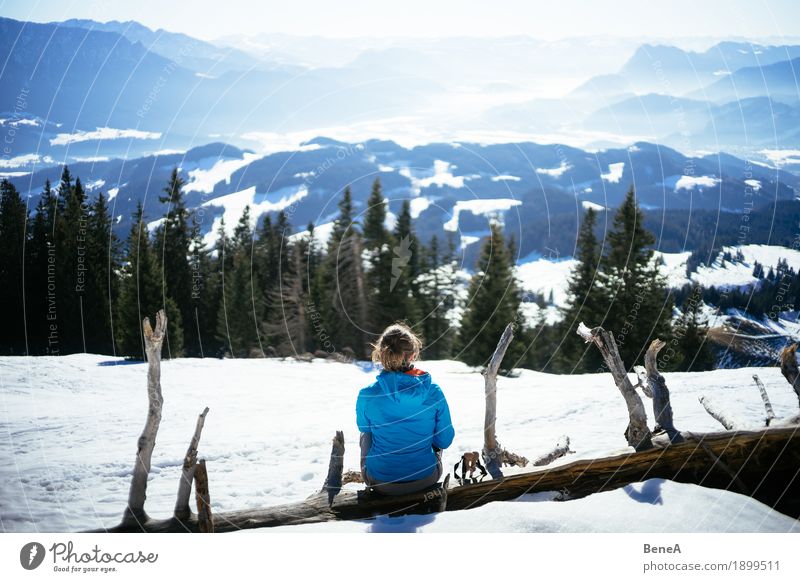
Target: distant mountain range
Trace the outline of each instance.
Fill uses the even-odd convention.
[[[14,133],[3,167],[14,165],[9,160],[31,155],[62,161],[102,157],[136,157],[164,150],[185,149],[218,140],[243,148],[260,147],[293,132],[307,132],[304,139],[321,134],[348,140],[375,138],[388,121],[420,137],[419,143],[466,130],[491,137],[487,142],[536,141],[568,143],[593,150],[640,141],[661,143],[684,152],[725,151],[800,171],[798,156],[771,155],[771,150],[800,150],[798,72],[800,45],[767,46],[745,42],[721,42],[699,53],[672,46],[580,39],[547,42],[521,36],[498,39],[421,39],[412,46],[389,39],[304,39],[286,37],[230,38],[213,43],[179,33],[150,29],[134,21],[98,23],[89,19],[37,24],[0,17],[0,79],[5,90],[0,95],[0,131]],[[354,138],[350,127],[359,126],[362,135]],[[512,131],[518,139],[497,138]]]
[[[413,48],[387,39],[311,40],[306,48],[286,37],[209,42],[131,22],[68,21],[40,24],[0,18],[0,130],[4,144],[0,173],[35,198],[47,177],[56,183],[63,162],[92,190],[110,193],[118,232],[123,235],[137,200],[143,199],[148,216],[155,221],[165,212],[156,199],[172,167],[179,166],[188,183],[189,205],[203,209],[209,242],[222,215],[230,228],[248,203],[256,216],[288,208],[296,230],[312,221],[321,228],[333,220],[340,191],[349,184],[361,209],[373,180],[380,176],[393,213],[409,198],[423,236],[452,233],[468,255],[474,253],[490,219],[501,219],[517,240],[521,255],[569,256],[573,253],[577,226],[584,208],[613,209],[629,187],[634,185],[648,222],[671,252],[712,248],[716,243],[696,228],[701,223],[733,240],[742,212],[771,213],[786,226],[793,215],[800,170],[800,103],[796,72],[800,62],[800,46],[765,46],[744,42],[722,42],[700,53],[663,45],[608,47],[590,40],[540,41],[529,38],[420,40]],[[390,117],[423,145],[412,146],[398,140],[338,138],[359,123],[373,139]],[[447,128],[474,131],[474,139],[437,141],[436,132]],[[549,83],[566,86],[561,96],[526,98],[537,86]],[[787,234],[766,225],[758,231],[766,244]],[[561,146],[580,133],[588,135],[592,147]],[[544,137],[535,140],[519,139],[528,133]],[[303,141],[286,139],[304,133]]]
[[[380,178],[393,220],[404,199],[410,201],[417,229],[423,239],[450,234],[472,257],[478,240],[488,232],[489,220],[501,220],[518,242],[521,257],[542,255],[557,258],[573,254],[578,221],[586,208],[615,209],[630,186],[635,186],[640,205],[647,210],[648,227],[659,235],[662,250],[673,252],[699,249],[699,237],[710,237],[714,228],[729,239],[737,236],[742,214],[753,212],[750,243],[771,241],[754,239],[759,211],[772,221],[758,228],[776,238],[782,233],[774,217],[776,202],[787,205],[780,217],[791,231],[791,217],[798,212],[795,201],[800,178],[790,173],[764,167],[725,154],[691,158],[667,147],[641,142],[626,148],[590,152],[561,145],[514,144],[430,144],[407,149],[391,141],[373,140],[355,144],[317,137],[296,150],[264,155],[219,143],[194,148],[186,152],[122,160],[83,162],[70,165],[73,176],[79,176],[89,190],[109,193],[118,233],[124,236],[137,201],[142,200],[149,219],[155,222],[166,210],[157,200],[172,168],[178,166],[187,182],[187,202],[193,208],[203,208],[203,228],[210,244],[222,216],[232,229],[247,204],[255,217],[285,209],[295,230],[302,230],[312,221],[323,237],[337,213],[337,203],[345,186],[351,185],[357,211],[363,211],[373,180]],[[55,166],[11,178],[23,193],[36,197],[48,177],[55,186],[61,170]],[[727,245],[736,241],[719,239]]]

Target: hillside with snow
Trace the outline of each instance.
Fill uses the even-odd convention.
[[[156,518],[171,516],[184,453],[202,407],[210,406],[199,450],[208,465],[212,506],[218,512],[300,501],[319,490],[327,472],[331,438],[336,429],[344,430],[346,442],[344,469],[358,469],[358,435],[355,423],[355,401],[358,390],[371,382],[377,373],[370,364],[349,365],[327,361],[178,359],[162,363],[163,412],[147,493],[147,513]],[[72,531],[116,525],[125,506],[138,438],[147,412],[146,365],[103,356],[75,355],[62,357],[0,357],[0,528],[6,532]],[[651,480],[579,500],[559,502],[546,492],[476,509],[422,517],[381,518],[359,522],[293,527],[290,531],[629,531],[687,532],[702,531],[798,532],[800,523],[738,493],[660,480]],[[549,450],[562,434],[569,435],[574,452],[554,465],[629,451],[622,433],[628,419],[624,403],[609,374],[560,376],[522,370],[517,378],[499,378],[497,431],[503,445],[531,458]],[[754,427],[763,425],[764,406],[752,381],[753,368],[664,375],[671,390],[676,425],[680,430],[713,431],[720,428],[697,400],[705,394]],[[433,361],[420,364],[444,390],[450,406],[457,438],[444,455],[444,466],[450,470],[463,452],[481,449],[484,408],[483,378],[476,370],[453,361]],[[797,398],[776,367],[757,370],[769,393],[778,417],[797,412]]]

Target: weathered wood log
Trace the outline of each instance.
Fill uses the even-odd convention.
[[[664,441],[665,447],[607,457],[574,461],[565,465],[508,476],[500,482],[493,480],[451,488],[447,493],[446,511],[470,509],[494,501],[512,500],[524,494],[546,491],[564,492],[565,499],[574,499],[653,478],[658,478],[722,489],[739,488],[728,471],[709,457],[708,449],[751,491],[753,497],[781,512],[796,518],[800,516],[800,432],[795,427],[781,428],[770,427],[763,430],[698,434],[682,433],[687,442],[675,444]],[[330,505],[326,495],[320,494],[304,501],[272,507],[219,513],[215,517],[216,532],[338,520],[369,519],[379,515],[389,516],[439,511],[439,499],[426,492],[403,496],[371,496],[362,491],[341,491]],[[172,519],[147,521],[140,524],[122,524],[101,532],[171,532],[198,531],[198,520],[194,517],[184,524]]]
[[[497,376],[501,363],[509,345],[513,338],[513,323],[509,323],[506,327],[490,360],[489,365],[482,371],[485,381],[485,403],[484,444],[482,454],[486,468],[493,479],[503,479],[502,464],[525,467],[529,463],[525,457],[509,452],[501,447],[496,436],[496,400]]]
[[[647,379],[647,372],[644,366],[634,366],[634,371],[637,376],[637,383],[633,388],[640,388],[645,396],[652,399],[653,395],[648,384]]]
[[[704,395],[699,397],[700,402],[708,413],[724,427],[728,430],[737,430],[742,427],[740,422],[731,415],[718,406],[710,397]]]
[[[600,327],[590,329],[581,321],[576,332],[588,343],[594,343],[600,351],[606,364],[611,372],[615,382],[625,401],[629,415],[629,424],[624,433],[628,444],[638,452],[652,448],[652,436],[647,424],[647,418],[643,403],[627,375],[627,371],[620,357],[617,346],[612,334]]]
[[[198,462],[194,472],[197,510],[197,531],[201,533],[214,533],[215,529],[214,524],[214,517],[211,509],[209,487],[205,459],[200,459]]]
[[[542,455],[532,462],[532,466],[543,466],[551,464],[555,460],[573,452],[570,448],[570,440],[568,436],[565,435],[561,436],[552,450]]]
[[[330,503],[332,503],[334,497],[341,490],[343,482],[343,463],[345,448],[343,431],[336,431],[335,435],[333,439],[328,472],[322,488],[319,492],[327,495]]]
[[[137,443],[137,453],[129,493],[128,504],[123,516],[123,522],[130,524],[136,524],[148,519],[144,509],[144,505],[146,498],[147,481],[151,465],[152,454],[161,419],[163,400],[160,381],[160,368],[162,344],[166,333],[167,319],[164,310],[159,310],[156,316],[156,325],[154,330],[151,326],[149,318],[143,319],[143,329],[148,367],[147,377],[148,395],[148,413],[144,429]]]
[[[653,408],[656,424],[656,432],[660,429],[664,430],[672,442],[679,442],[684,439],[674,425],[669,390],[663,377],[657,369],[657,359],[659,351],[667,344],[659,339],[654,339],[645,353],[645,364],[647,385],[653,401]]]
[[[797,395],[800,404],[800,372],[797,361],[796,352],[799,344],[795,343],[784,348],[781,354],[781,371]]]
[[[196,425],[195,431],[191,440],[184,459],[174,513],[175,519],[187,519],[191,514],[189,503],[195,468],[197,460],[198,448],[202,430],[204,425],[204,421],[209,409],[207,406],[199,416]]]
[[[770,426],[771,422],[775,419],[775,414],[771,403],[765,387],[757,374],[753,374],[753,379],[758,388],[765,407],[766,415],[765,426]]]

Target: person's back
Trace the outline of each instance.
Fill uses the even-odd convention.
[[[447,401],[440,387],[432,382],[431,375],[413,367],[412,362],[419,356],[419,339],[405,326],[393,325],[386,330],[376,344],[373,359],[382,362],[383,368],[374,383],[360,391],[356,405],[357,423],[361,432],[362,474],[367,485],[388,494],[400,494],[423,489],[436,483],[442,475],[441,450],[450,446],[454,437]]]

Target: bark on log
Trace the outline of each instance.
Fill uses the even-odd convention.
[[[625,433],[626,440],[637,452],[652,448],[652,436],[647,424],[647,418],[643,403],[627,375],[627,371],[620,357],[617,346],[612,334],[600,327],[589,329],[582,321],[578,327],[577,333],[587,342],[592,342],[598,347],[625,401],[629,415],[629,423]]]
[[[570,443],[570,438],[565,435],[560,437],[554,448],[546,454],[542,455],[532,462],[533,466],[543,466],[551,464],[555,460],[573,452],[569,447]]]
[[[502,335],[487,367],[482,371],[485,381],[485,412],[484,435],[484,446],[482,452],[484,463],[491,476],[495,479],[501,479],[503,476],[501,468],[502,464],[502,450],[497,440],[496,433],[496,377],[508,346],[513,338],[513,323],[508,323]]]
[[[320,492],[327,495],[330,503],[332,503],[333,499],[340,491],[342,487],[343,475],[343,463],[345,448],[343,431],[336,431],[335,435],[333,439],[328,472],[322,488]]]
[[[194,475],[195,481],[196,500],[197,510],[197,531],[200,533],[214,533],[215,529],[214,524],[214,519],[211,507],[207,473],[205,459],[201,459],[197,464]]]
[[[657,359],[659,351],[667,344],[659,339],[654,339],[646,351],[645,356],[646,381],[653,401],[653,408],[656,424],[656,433],[659,427],[666,432],[671,442],[681,442],[683,439],[680,433],[675,427],[673,421],[673,414],[670,399],[670,394],[663,376],[657,369]]]
[[[781,369],[782,373],[792,387],[796,394],[800,404],[800,372],[797,361],[796,354],[798,344],[795,343],[784,348],[781,355]]]
[[[759,389],[760,394],[765,407],[766,415],[765,426],[770,426],[771,422],[775,419],[775,414],[768,395],[764,385],[757,374],[753,374],[753,379]]]
[[[196,464],[199,443],[206,415],[209,411],[209,407],[205,407],[204,411],[198,417],[194,434],[191,440],[186,454],[184,460],[174,513],[175,519],[187,519],[191,514],[189,502]]]
[[[506,477],[500,482],[492,480],[450,488],[447,493],[447,511],[469,509],[494,501],[512,500],[524,494],[545,491],[563,491],[570,500],[652,478],[659,478],[723,489],[738,488],[736,480],[725,470],[710,459],[706,448],[694,439],[698,439],[748,487],[755,498],[781,512],[796,518],[800,516],[800,433],[795,427],[781,428],[770,427],[759,431],[724,432],[699,435],[682,433],[687,442],[672,444],[664,439],[665,447],[601,458],[574,461],[565,465]],[[439,509],[439,498],[424,492],[405,496],[367,496],[364,491],[341,491],[330,505],[326,495],[319,494],[305,501],[273,507],[220,513],[216,515],[216,532],[223,532],[254,528],[338,520],[369,519],[379,515],[398,515],[435,512]],[[173,532],[198,531],[197,518],[183,524],[174,519],[150,520],[142,524],[120,525],[100,532]]]
[[[143,328],[148,369],[147,377],[149,406],[145,426],[142,433],[137,442],[137,453],[129,493],[128,504],[123,516],[123,522],[134,525],[148,519],[144,506],[146,495],[147,481],[151,464],[151,459],[160,422],[163,403],[160,381],[160,368],[162,344],[166,333],[167,318],[163,309],[157,312],[155,330],[151,326],[149,318],[143,319]]]
[[[740,427],[740,423],[728,413],[722,409],[710,398],[704,395],[699,397],[700,402],[708,413],[724,427],[728,430],[738,430]]]

